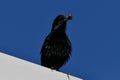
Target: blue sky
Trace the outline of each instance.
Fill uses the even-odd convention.
[[[115,0],[114,1],[110,0],[65,0],[59,0],[61,1],[53,0],[42,0],[44,1],[36,0],[5,0],[1,0],[0,3],[0,51],[26,60],[37,64],[40,64],[40,53],[39,53],[43,42],[48,33],[50,32],[52,23],[55,17],[60,14],[67,15],[71,12],[73,16],[73,20],[69,21],[67,25],[67,33],[72,43],[73,49],[71,58],[68,63],[61,68],[62,73],[63,72],[68,72],[73,75],[84,79],[85,80],[120,80],[120,75],[119,77],[120,71],[120,18],[120,8],[119,1]]]

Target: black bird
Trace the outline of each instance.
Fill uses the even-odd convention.
[[[53,22],[52,26],[52,30],[51,31],[46,38],[43,44],[41,51],[41,65],[52,69],[59,70],[59,68],[63,66],[68,60],[70,58],[71,52],[71,43],[67,36],[65,30],[66,32],[66,27],[67,21],[72,19],[72,15],[71,14],[66,17],[63,15],[58,15]]]

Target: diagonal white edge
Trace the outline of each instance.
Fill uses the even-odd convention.
[[[0,80],[78,80],[82,80],[82,79],[75,77],[71,75],[69,75],[69,79],[68,78],[67,74],[63,73],[53,70],[50,69],[36,64],[20,59],[9,55],[5,54],[1,52],[0,53]]]

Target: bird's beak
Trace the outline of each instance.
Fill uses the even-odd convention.
[[[70,14],[67,16],[66,17],[64,20],[64,21],[71,20],[72,20],[72,14]]]

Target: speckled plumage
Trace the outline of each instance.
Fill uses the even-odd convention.
[[[70,58],[71,52],[71,43],[67,36],[65,31],[66,29],[67,18],[66,17],[62,15],[58,15],[53,22],[52,29],[51,31],[46,38],[43,44],[41,51],[41,65],[52,69],[59,70],[59,68],[63,66],[68,60]]]

